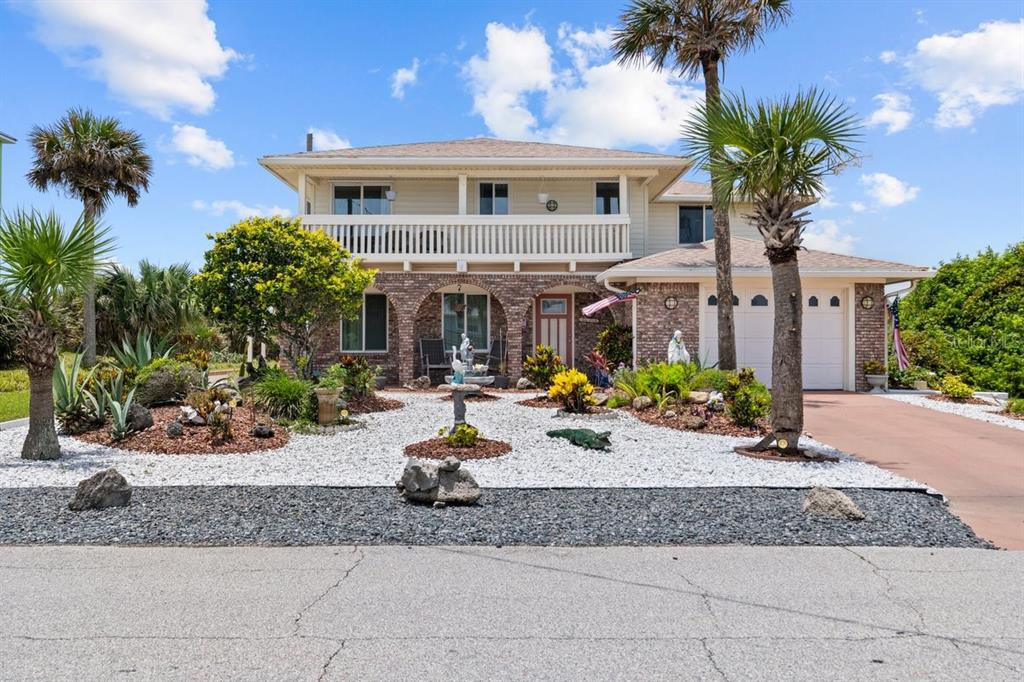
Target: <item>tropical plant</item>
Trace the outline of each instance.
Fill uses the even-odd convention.
[[[958,376],[954,375],[948,375],[941,380],[939,385],[941,393],[952,400],[959,401],[964,401],[973,396],[973,389]]]
[[[459,448],[472,447],[476,445],[480,437],[480,433],[478,429],[466,423],[458,424],[453,430],[443,426],[438,433],[440,437],[444,438],[446,442],[450,447]]]
[[[104,412],[95,412],[95,407],[85,386],[91,381],[93,371],[82,373],[82,354],[75,354],[69,368],[62,362],[58,361],[53,372],[53,394],[55,417],[63,433],[75,434],[84,432],[98,420],[103,420]]]
[[[0,219],[0,285],[18,312],[19,324],[19,354],[27,369],[30,384],[29,427],[22,450],[22,457],[29,459],[57,459],[61,454],[54,423],[53,374],[58,359],[57,350],[59,331],[60,302],[64,294],[80,292],[94,276],[97,257],[108,255],[112,244],[104,230],[97,230],[81,216],[67,232],[55,212],[43,213],[17,211]]]
[[[734,422],[741,426],[754,426],[758,420],[768,415],[772,404],[771,394],[765,386],[759,382],[754,382],[742,385],[732,394],[732,398],[727,404],[727,413]]]
[[[562,360],[552,347],[540,343],[536,348],[534,353],[525,359],[523,367],[523,373],[536,387],[547,390],[550,386],[554,376],[565,369]]]
[[[868,360],[863,363],[863,370],[865,375],[881,375],[886,374],[884,364],[877,360]]]
[[[131,426],[129,422],[129,418],[134,398],[135,389],[130,390],[124,398],[115,395],[102,388],[111,419],[110,433],[111,437],[115,442],[123,439],[131,432]]]
[[[593,396],[594,387],[583,373],[575,369],[571,368],[562,371],[554,376],[548,392],[549,398],[562,404],[565,411],[573,413],[584,413],[596,402]]]
[[[616,368],[620,366],[632,366],[633,353],[632,348],[633,338],[631,329],[621,324],[614,323],[606,326],[598,335],[595,350],[604,357],[611,368]]]
[[[366,359],[361,357],[357,358],[347,355],[342,358],[340,362],[330,366],[319,379],[318,387],[340,389],[347,398],[355,398],[372,396],[376,388],[376,380],[381,371],[379,366],[370,365]]]
[[[213,319],[233,330],[253,337],[255,342],[276,335],[282,353],[305,379],[313,377],[313,350],[320,334],[333,330],[332,320],[356,318],[362,299],[362,292],[374,281],[375,271],[363,268],[323,232],[303,230],[300,219],[289,220],[276,217],[255,217],[239,222],[223,232],[210,236],[214,246],[206,252],[204,266],[193,280],[198,298]]]
[[[233,427],[232,423],[234,408],[231,402],[223,402],[217,401],[206,419],[213,443],[220,444],[229,441],[233,439]]]
[[[149,365],[155,360],[170,357],[173,347],[169,347],[165,340],[157,339],[154,344],[151,332],[146,328],[137,333],[134,343],[128,338],[122,338],[120,348],[112,347],[111,352],[115,359],[116,364],[123,370],[136,372]]]
[[[682,399],[686,397],[690,390],[690,383],[699,371],[694,363],[676,363],[658,362],[648,364],[636,371],[634,383],[636,392],[640,395],[647,396],[656,402],[668,394],[674,394],[677,398]]]
[[[266,411],[272,418],[294,420],[311,417],[314,413],[312,406],[315,402],[311,384],[303,380],[290,377],[279,371],[268,372],[251,386],[250,395],[255,406]]]
[[[1012,415],[1019,415],[1024,416],[1024,398],[1018,398],[1014,399],[1010,399],[1005,406],[1005,412]]]
[[[622,26],[613,33],[612,49],[621,62],[628,64],[649,64],[660,70],[668,67],[691,79],[702,74],[705,87],[705,106],[709,109],[719,107],[720,99],[719,70],[723,60],[749,49],[763,40],[765,32],[787,20],[791,12],[788,0],[634,0],[620,19]],[[728,371],[736,368],[736,358],[729,216],[729,203],[717,196],[713,201],[713,217],[716,267],[719,365]]]
[[[147,191],[152,170],[152,161],[139,134],[123,127],[115,117],[97,117],[87,109],[71,109],[51,127],[34,127],[30,134],[30,143],[35,155],[33,165],[27,174],[27,181],[40,192],[56,187],[83,204],[84,225],[90,230],[115,196],[123,197],[129,206],[136,206],[142,192]],[[96,363],[96,333],[94,281],[91,277],[83,292],[85,350],[83,364],[89,368]]]
[[[714,367],[700,369],[689,382],[691,390],[712,390],[724,393],[729,382],[731,376],[735,376],[736,372],[722,370]]]
[[[777,101],[762,100],[752,104],[742,97],[726,95],[718,106],[699,106],[695,117],[683,127],[687,150],[699,166],[710,172],[716,205],[728,206],[734,198],[754,204],[751,219],[764,240],[771,269],[774,301],[803,301],[797,258],[805,225],[810,221],[805,207],[811,198],[823,194],[825,177],[839,172],[857,158],[853,146],[859,138],[859,121],[843,104],[812,89]],[[772,426],[776,441],[787,451],[796,451],[803,428],[802,371],[802,307],[798,305],[775,305],[772,375]]]

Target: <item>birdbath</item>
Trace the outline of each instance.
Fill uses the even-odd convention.
[[[454,419],[453,431],[460,425],[466,423],[465,417],[466,411],[465,400],[466,394],[475,394],[481,391],[480,386],[473,384],[455,384],[450,387],[453,401]]]

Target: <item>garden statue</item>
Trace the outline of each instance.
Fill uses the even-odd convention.
[[[680,330],[676,330],[671,339],[668,346],[668,364],[674,364],[678,363],[685,364],[689,364],[690,360],[690,356],[685,346],[683,339],[683,335]]]
[[[469,338],[464,332],[462,335],[462,341],[459,350],[459,356],[466,367],[473,367],[473,360],[474,350]]]
[[[453,375],[451,381],[451,385],[460,385],[464,383],[464,376],[465,368],[463,363],[459,358],[453,345],[453,360],[451,364]]]

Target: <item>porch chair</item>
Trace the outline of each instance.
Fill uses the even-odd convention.
[[[419,342],[420,344],[420,358],[422,371],[429,377],[431,372],[437,370],[446,370],[450,369],[451,363],[445,351],[443,339],[421,338]]]
[[[501,370],[501,364],[507,360],[507,339],[500,337],[492,340],[487,357],[487,366],[489,374],[499,374]]]

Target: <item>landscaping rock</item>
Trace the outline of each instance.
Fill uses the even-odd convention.
[[[154,370],[139,383],[135,390],[135,401],[144,406],[148,406],[173,402],[184,397],[192,386],[201,385],[202,381],[202,374],[199,369],[190,364],[174,362]]]
[[[689,403],[700,404],[704,404],[709,401],[710,395],[708,392],[698,391],[691,391],[688,395],[687,399]]]
[[[662,415],[666,418],[673,418],[677,417],[677,412],[673,410],[668,410]]]
[[[533,383],[525,377],[521,377],[517,382],[515,387],[519,390],[525,390],[530,389],[535,387]]]
[[[642,410],[650,408],[654,403],[654,402],[650,397],[646,396],[639,396],[633,399],[632,404],[633,408],[637,410]]]
[[[416,390],[425,390],[430,388],[432,384],[429,376],[423,375],[410,382],[405,387]]]
[[[692,430],[699,430],[706,427],[706,421],[702,417],[694,415],[682,415],[681,422],[684,428]]]
[[[268,438],[273,437],[275,433],[273,428],[269,425],[265,424],[256,424],[250,431],[250,435],[257,438]]]
[[[849,496],[838,490],[819,486],[812,489],[805,498],[803,505],[803,511],[807,514],[841,520],[854,520],[859,521],[865,519],[865,514],[853,501]]]
[[[154,421],[150,410],[138,403],[133,402],[129,407],[126,420],[129,431],[134,432],[146,430],[154,425]]]
[[[709,397],[707,404],[709,409],[716,412],[722,412],[725,408],[725,403],[723,393],[716,391],[709,392]]]
[[[445,504],[473,504],[481,497],[480,487],[470,473],[461,467],[461,463],[456,457],[449,457],[437,464],[414,459],[409,459],[402,473],[401,479],[395,483],[403,497],[410,501],[434,504],[438,502]]]
[[[199,415],[196,409],[190,406],[186,405],[181,407],[181,415],[180,419],[189,424],[194,425],[205,425],[206,423],[205,419]]]
[[[165,429],[166,435],[170,438],[179,438],[183,436],[184,430],[183,424],[179,421],[175,420],[167,424]]]
[[[82,511],[88,509],[102,509],[112,507],[123,507],[129,504],[132,494],[132,487],[116,469],[110,468],[82,481],[78,485],[74,496],[68,506],[71,511]]]

